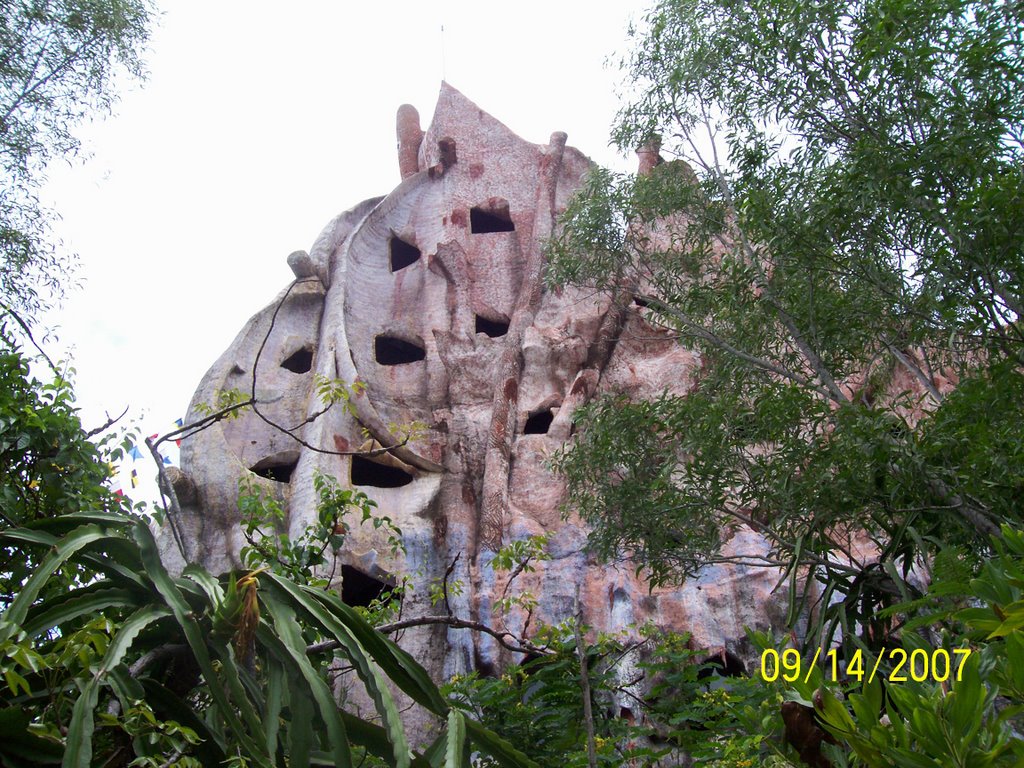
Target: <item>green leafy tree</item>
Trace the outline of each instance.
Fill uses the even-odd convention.
[[[0,204],[0,293],[7,301],[31,313],[47,300],[46,293],[57,294],[67,273],[67,259],[50,240],[50,223],[53,214],[41,208],[36,193],[48,163],[55,158],[69,158],[77,155],[82,146],[72,131],[86,119],[108,110],[115,100],[114,82],[119,72],[139,77],[143,70],[140,55],[148,37],[152,14],[150,0],[5,0],[0,8],[0,172],[3,176]]]
[[[870,766],[874,768],[919,767],[1016,766],[1024,759],[1024,741],[1021,737],[1024,684],[1024,605],[1021,588],[1024,583],[1024,534],[1005,525],[999,537],[993,540],[992,558],[980,563],[959,546],[948,546],[935,559],[933,580],[926,595],[911,603],[892,607],[890,613],[915,616],[904,628],[900,645],[909,655],[896,654],[880,660],[876,676],[865,672],[839,686],[817,674],[795,682],[787,697],[811,707],[814,700],[822,724],[838,742],[832,753],[834,766]]]
[[[719,557],[722,540],[733,526],[745,524],[763,533],[772,548],[743,560],[790,569],[794,619],[809,586],[819,581],[818,629],[830,636],[840,624],[880,643],[887,630],[875,617],[876,608],[914,594],[910,569],[944,542],[956,541],[984,554],[1001,522],[1019,520],[1024,478],[1024,329],[1019,325],[1024,298],[1024,64],[1021,59],[1024,13],[1018,2],[954,0],[832,2],[669,0],[655,6],[624,65],[635,98],[621,111],[613,139],[624,149],[657,144],[673,159],[636,178],[596,171],[564,217],[562,233],[552,245],[551,280],[591,285],[612,293],[621,307],[637,296],[647,321],[674,331],[704,359],[692,392],[638,403],[614,396],[596,400],[577,414],[578,438],[555,462],[570,482],[570,503],[595,527],[594,543],[606,556],[628,551],[660,581],[680,579]],[[859,558],[854,539],[869,537],[878,558]]]
[[[786,690],[756,677],[724,677],[705,651],[693,651],[688,635],[644,629],[644,640],[625,647],[613,637],[600,636],[585,646],[595,739],[595,763],[589,761],[581,683],[581,666],[574,626],[549,627],[550,653],[507,668],[499,677],[454,676],[443,689],[451,702],[506,737],[541,766],[649,766],[691,764],[719,768],[792,768],[799,765],[794,751],[784,742],[777,712]],[[625,658],[632,660],[630,677],[624,680],[620,666]]]
[[[83,431],[74,406],[70,382],[61,371],[40,366],[54,377],[45,383],[31,374],[28,361],[9,332],[0,326],[0,531],[32,524],[65,514],[90,510],[108,512],[126,509],[126,501],[110,491],[106,484],[111,472],[104,450]],[[16,546],[1,546],[0,551],[0,601],[4,606],[10,603],[38,565],[38,558]],[[75,569],[64,573],[65,583],[78,578],[88,578],[88,572]]]

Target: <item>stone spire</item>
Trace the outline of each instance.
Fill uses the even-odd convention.
[[[414,175],[418,172],[418,156],[424,133],[420,126],[420,120],[418,112],[414,106],[407,104],[403,104],[398,108],[396,122],[398,146],[398,156],[401,178],[404,179]]]
[[[663,158],[660,155],[661,141],[661,137],[655,134],[636,150],[639,162],[637,173],[642,176],[647,176],[651,174],[654,168],[664,162]]]

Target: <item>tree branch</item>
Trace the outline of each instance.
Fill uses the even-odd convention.
[[[830,391],[801,375],[782,367],[771,361],[740,350],[709,329],[693,320],[676,308],[649,294],[636,294],[640,299],[646,302],[655,309],[679,321],[690,333],[717,348],[731,355],[766,371],[774,373],[801,386],[812,390],[829,399],[834,399]]]
[[[180,505],[172,484],[167,476],[162,457],[152,439],[147,437],[145,442],[157,466],[158,476],[158,488],[161,494],[161,500],[166,518],[171,528],[173,537],[179,553],[186,563],[192,562],[179,526],[179,517],[181,513]]]
[[[36,341],[27,322],[21,318],[17,312],[4,303],[0,302],[0,309],[12,317],[21,328],[30,342],[41,355],[55,375],[61,376],[59,369],[48,355]]]
[[[315,281],[319,278],[302,278],[293,281],[275,307],[269,326],[258,349],[253,366],[250,391],[250,397],[245,401],[228,406],[161,436],[155,443],[156,447],[170,439],[186,439],[227,418],[233,413],[244,408],[251,407],[258,418],[295,441],[305,448],[321,454],[337,456],[374,456],[392,452],[393,449],[405,446],[410,441],[408,436],[400,442],[369,451],[361,450],[342,451],[325,449],[311,444],[294,434],[295,430],[323,415],[329,410],[330,406],[322,409],[291,429],[285,427],[272,420],[259,410],[256,394],[257,370],[263,352],[275,327],[278,314],[293,289],[300,283]]]
[[[579,657],[581,690],[583,705],[584,721],[587,739],[588,768],[597,768],[597,760],[595,738],[594,717],[593,717],[587,655],[583,636],[582,605],[580,599],[580,586],[577,582],[575,589],[575,629],[577,653]]]
[[[126,406],[120,415],[116,417],[112,417],[107,413],[107,419],[105,423],[85,433],[87,439],[103,432],[115,424],[127,414],[130,406]]]
[[[905,369],[906,368],[924,387],[937,405],[942,402],[943,396],[935,386],[933,381],[924,373],[919,366],[914,363],[887,339],[883,338],[882,343]]]
[[[545,646],[537,646],[522,638],[518,638],[510,632],[500,632],[480,622],[461,619],[454,616],[420,616],[377,626],[376,630],[384,634],[392,634],[413,627],[442,625],[457,629],[466,629],[491,636],[507,649],[516,653],[546,655],[552,655],[552,651]],[[334,650],[340,647],[340,642],[332,640],[306,646],[307,654],[321,653]]]

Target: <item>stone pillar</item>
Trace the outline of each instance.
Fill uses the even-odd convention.
[[[397,145],[400,170],[402,180],[418,173],[418,155],[424,134],[420,126],[418,111],[412,105],[404,104],[398,108],[396,121],[398,145]]]
[[[660,155],[661,139],[659,135],[654,135],[640,147],[636,151],[639,160],[638,175],[645,176],[650,175],[655,167],[664,162]]]

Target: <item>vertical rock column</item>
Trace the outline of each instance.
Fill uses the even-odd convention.
[[[567,396],[549,432],[556,439],[566,440],[569,436],[574,411],[589,401],[597,390],[601,375],[613,352],[626,320],[626,310],[637,286],[628,280],[616,288],[611,306],[602,320],[594,345],[590,348],[586,361],[574,380]],[[636,150],[638,161],[638,176],[650,176],[656,167],[664,163],[664,159],[660,156],[661,136],[654,135]]]
[[[517,422],[519,390],[523,364],[523,340],[525,331],[532,323],[543,292],[544,244],[553,232],[556,214],[555,197],[567,135],[561,131],[552,134],[549,145],[542,160],[533,227],[523,282],[513,310],[503,352],[498,365],[497,384],[493,399],[492,417],[488,435],[482,491],[482,508],[476,548],[495,551],[501,547],[508,504],[508,488],[511,450]]]
[[[403,180],[418,173],[418,155],[424,134],[420,126],[419,114],[414,106],[407,104],[402,104],[398,110],[396,120],[398,147],[398,156],[400,173]]]
[[[643,176],[649,176],[657,166],[665,162],[660,155],[661,141],[660,136],[655,135],[646,141],[643,145],[636,149],[636,154],[638,158],[638,175]]]

